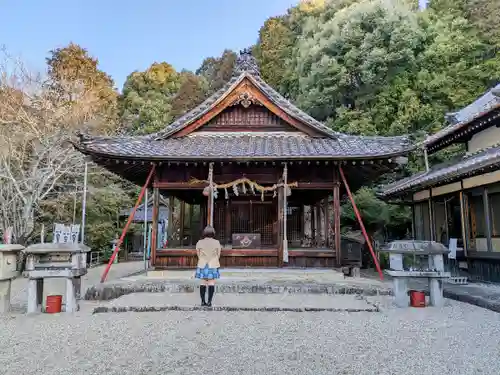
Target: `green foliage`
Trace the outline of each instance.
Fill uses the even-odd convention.
[[[135,134],[148,134],[162,129],[173,120],[172,109],[172,101],[181,86],[181,76],[169,63],[164,62],[160,63],[153,63],[145,72],[140,72],[136,71],[129,75],[124,85],[122,95],[120,99],[120,116],[126,129]]]
[[[90,55],[87,50],[77,44],[71,43],[67,46],[50,51],[46,60],[50,82],[54,89],[62,95],[71,95],[68,99],[70,101],[86,100],[94,108],[94,112],[101,117],[99,124],[101,132],[111,132],[115,130],[118,123],[118,115],[117,104],[118,94],[114,87],[114,83],[111,77],[98,67],[98,60]]]
[[[230,50],[225,50],[221,57],[216,58],[212,57],[205,58],[199,68],[197,69],[196,74],[205,78],[208,83],[208,93],[211,94],[218,90],[231,78],[235,62],[237,57],[236,53]]]
[[[362,218],[367,231],[372,235],[378,232],[383,232],[390,227],[394,230],[404,231],[411,222],[411,210],[407,207],[401,207],[388,204],[377,198],[373,190],[367,187],[363,187],[354,194],[354,200]],[[355,228],[359,228],[358,222],[356,217],[350,200],[346,198],[341,207],[341,219],[344,226]]]
[[[178,91],[172,100],[171,106],[171,114],[174,119],[180,116],[186,112],[194,108],[204,100],[208,91],[208,83],[205,78],[201,76],[197,76],[190,72],[185,71],[180,74],[181,83]]]
[[[284,85],[283,81],[286,75],[287,69],[287,65],[283,63],[290,56],[295,40],[295,36],[293,32],[290,28],[285,17],[274,17],[267,20],[259,32],[259,38],[257,46],[254,50],[261,71],[261,75],[264,80],[272,86],[279,89]]]

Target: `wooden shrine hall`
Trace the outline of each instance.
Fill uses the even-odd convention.
[[[396,167],[412,147],[406,137],[371,137],[348,135],[335,132],[297,108],[262,80],[256,61],[249,50],[244,50],[237,59],[232,78],[216,93],[157,133],[144,136],[116,137],[103,138],[80,134],[75,147],[99,165],[141,186],[152,187],[154,200],[151,264],[156,268],[194,268],[196,264],[195,245],[205,224],[212,224],[223,247],[220,265],[228,267],[276,267],[286,265],[293,267],[333,267],[340,263],[340,201],[348,186],[353,192],[382,174]],[[169,200],[169,219],[164,226],[158,224],[158,204],[160,195]]]

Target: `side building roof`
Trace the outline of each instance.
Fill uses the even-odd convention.
[[[446,144],[446,139],[456,135],[460,136],[464,132],[472,129],[468,129],[472,123],[486,116],[490,121],[497,117],[500,117],[500,84],[499,84],[492,88],[472,103],[456,112],[452,113],[448,113],[445,117],[450,124],[434,134],[429,136],[424,140],[423,145],[432,150],[434,148],[441,148],[443,147],[438,147],[440,143]],[[479,126],[485,124],[475,124]],[[452,143],[449,139],[447,143]],[[494,116],[489,116],[491,114]]]
[[[406,193],[417,191],[434,185],[453,182],[468,177],[487,172],[496,170],[500,168],[500,144],[472,153],[463,156],[434,166],[427,172],[421,172],[409,177],[384,186],[382,188],[379,195],[387,198],[400,195]]]

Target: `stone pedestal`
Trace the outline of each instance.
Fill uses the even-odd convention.
[[[8,279],[4,280],[0,280],[0,313],[6,313],[10,311],[11,309],[11,304],[10,300],[11,294],[11,279]]]
[[[443,285],[442,280],[450,278],[451,274],[444,271],[444,260],[443,255],[450,251],[443,245],[433,241],[394,241],[379,249],[383,252],[389,253],[390,267],[392,269],[385,272],[393,277],[393,285],[395,300],[395,304],[399,307],[409,307],[408,286],[408,281],[412,279],[421,278],[427,279],[429,285],[430,295],[430,305],[438,307],[444,305],[443,292]],[[421,256],[427,257],[428,270],[414,270],[415,264],[410,267],[405,267],[404,262],[404,255]]]
[[[409,305],[408,286],[407,279],[405,278],[394,278],[393,281],[394,303],[395,301],[396,306],[401,307],[408,307]]]
[[[11,309],[11,303],[10,303],[12,279],[16,278],[19,274],[17,267],[18,262],[17,261],[19,252],[25,248],[21,245],[9,244],[2,244],[0,247],[0,313],[8,313]]]
[[[86,255],[90,248],[82,244],[74,243],[55,243],[51,244],[39,244],[30,246],[24,250],[27,255],[26,270],[29,278],[28,289],[28,313],[42,312],[43,300],[44,279],[49,278],[61,278],[65,279],[65,312],[73,312],[78,311],[79,307],[78,303],[81,293],[81,277],[87,273]]]

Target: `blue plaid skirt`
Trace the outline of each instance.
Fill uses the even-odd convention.
[[[199,266],[196,270],[195,277],[199,279],[210,279],[208,280],[215,279],[219,279],[220,277],[219,269],[217,268],[209,268],[206,264],[204,268],[199,268]]]

